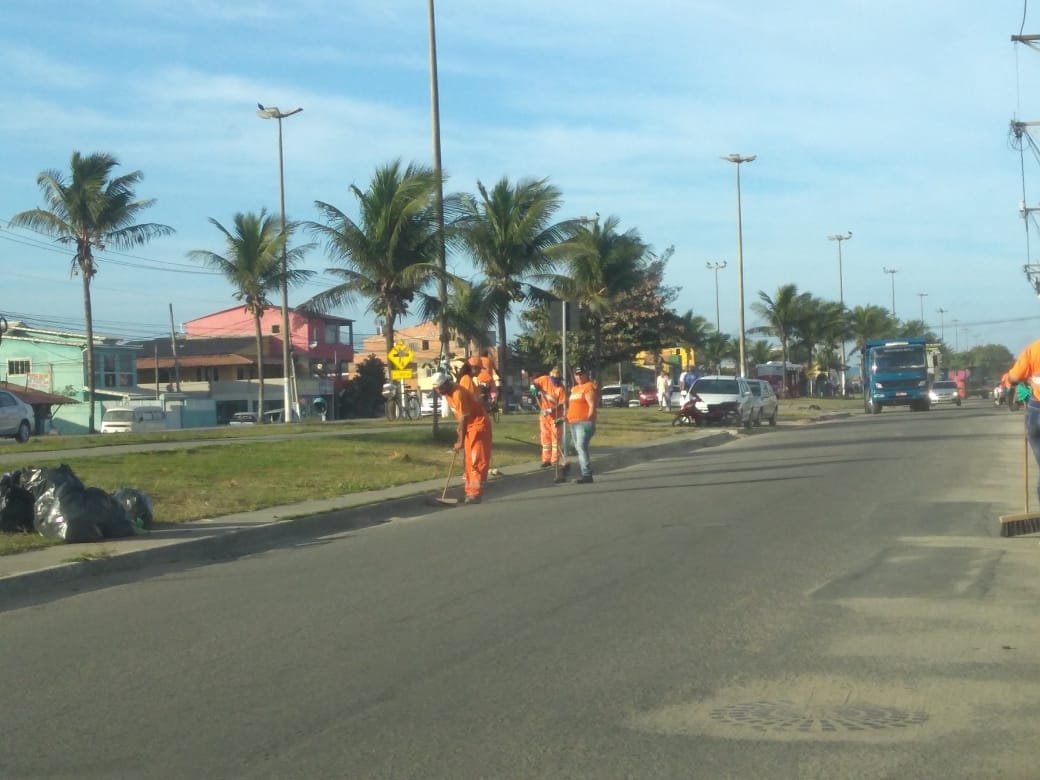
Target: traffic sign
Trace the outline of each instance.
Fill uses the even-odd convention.
[[[392,369],[390,372],[390,378],[393,380],[409,380],[414,378],[414,371],[410,369]]]
[[[414,360],[414,354],[410,348],[402,342],[397,342],[392,350],[387,355],[389,362],[401,370],[405,369]]]

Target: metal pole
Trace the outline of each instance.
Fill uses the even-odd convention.
[[[924,298],[927,297],[928,293],[918,293],[920,301],[921,321],[923,325],[925,321],[924,318],[924,308],[923,310],[924,302]]]
[[[939,308],[936,312],[940,314],[940,341],[943,342],[944,340],[944,315],[948,310],[943,308]]]
[[[714,271],[715,280],[716,304],[716,320],[717,332],[721,332],[720,319],[719,288],[718,271],[726,267],[727,265],[726,261],[720,262],[712,262],[710,261],[706,263],[706,269]]]
[[[883,269],[884,273],[889,274],[891,278],[891,291],[892,298],[891,300],[892,304],[891,309],[893,318],[896,318],[895,299],[895,295],[894,276],[898,271],[900,269],[890,269],[886,267]]]
[[[278,121],[279,181],[282,243],[281,318],[283,385],[283,423],[290,423],[293,419],[290,392],[290,336],[288,305],[288,273],[284,178],[284,165],[282,120],[303,110],[299,107],[287,112],[282,112],[276,107],[268,107],[258,104],[257,114],[262,118],[269,119],[273,118]],[[262,421],[264,410],[260,409],[258,416]]]
[[[446,371],[448,366],[449,336],[447,321],[444,314],[448,299],[446,274],[445,232],[444,217],[441,148],[439,113],[439,97],[434,0],[428,0],[428,11],[432,132],[434,173],[436,177],[436,212],[438,236],[438,268],[440,272],[437,285],[439,301],[442,309],[439,325],[439,333],[441,352],[441,370]],[[438,406],[435,401],[433,420],[433,433],[437,434]]]
[[[737,205],[738,274],[739,343],[739,357],[738,376],[742,377],[746,375],[745,320],[742,243],[742,215],[740,177],[740,167],[742,163],[754,161],[758,155],[742,156],[738,154],[731,154],[721,159],[731,162],[736,165]]]
[[[839,304],[844,312],[843,289],[843,274],[842,243],[852,237],[852,232],[848,230],[846,234],[837,234],[829,235],[828,239],[837,242],[838,248],[839,272]],[[845,397],[847,388],[846,367],[847,354],[845,336],[843,331],[841,342],[841,356],[840,379],[841,395]]]

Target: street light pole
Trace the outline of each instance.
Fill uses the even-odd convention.
[[[852,237],[852,232],[848,230],[846,234],[833,234],[828,236],[828,240],[837,242],[838,249],[839,271],[839,303],[844,314],[843,287],[842,248],[842,243]],[[841,357],[840,380],[842,398],[846,396],[846,348],[845,335],[843,331],[841,342]]]
[[[277,119],[278,126],[279,180],[282,245],[281,311],[283,383],[283,423],[290,423],[293,419],[290,395],[290,331],[289,327],[287,278],[288,274],[286,226],[282,120],[304,110],[299,107],[287,112],[282,112],[276,107],[266,107],[258,103],[257,115],[265,119]],[[264,410],[260,410],[261,420]]]
[[[928,293],[918,293],[917,295],[919,296],[921,309],[921,321],[923,326],[925,321],[924,318],[924,308],[923,310],[924,302],[924,298],[927,297]]]
[[[742,377],[746,375],[745,322],[742,241],[740,170],[740,164],[754,161],[758,155],[743,156],[733,153],[720,158],[736,165],[737,217],[738,259],[738,298],[739,320],[739,359],[738,376]]]
[[[900,269],[891,269],[884,267],[883,269],[884,273],[889,274],[891,278],[892,302],[891,310],[893,318],[896,318],[895,299],[895,295],[894,276],[898,271]]]
[[[949,311],[943,308],[939,308],[936,312],[940,314],[940,342],[944,341],[944,314]]]
[[[439,97],[434,0],[428,0],[429,49],[433,158],[433,164],[436,183],[437,259],[439,274],[437,283],[438,297],[441,307],[439,322],[440,360],[439,370],[447,372],[449,364],[449,332],[446,313],[448,295],[447,289],[444,208],[439,107]],[[439,394],[434,393],[434,401],[432,421],[432,431],[435,438],[438,434],[440,402]],[[508,401],[504,406],[508,412]],[[499,360],[503,359],[500,353]]]
[[[718,271],[727,267],[727,262],[712,262],[710,261],[706,263],[706,269],[714,271],[715,279],[716,305],[716,317],[717,333],[721,333],[720,320],[719,291]]]
[[[958,328],[959,321],[956,317],[953,320],[955,332],[955,352],[959,352],[959,326]]]

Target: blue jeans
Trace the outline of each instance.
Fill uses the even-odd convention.
[[[1028,402],[1025,409],[1025,425],[1026,437],[1036,462],[1040,465],[1040,404],[1036,400],[1031,398]],[[1040,479],[1038,479],[1037,488],[1037,492],[1038,500],[1040,500]]]
[[[589,443],[595,432],[595,423],[591,421],[583,421],[568,424],[572,434],[581,473],[583,477],[592,477],[592,472],[589,451]]]

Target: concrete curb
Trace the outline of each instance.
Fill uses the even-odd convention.
[[[443,482],[439,479],[383,490],[294,505],[276,507],[252,513],[219,518],[211,524],[204,521],[191,524],[191,528],[169,529],[169,533],[84,545],[65,545],[48,548],[50,562],[30,569],[0,576],[0,601],[38,593],[47,587],[103,575],[133,571],[149,566],[234,558],[268,549],[294,537],[318,537],[366,528],[399,519],[431,513],[429,498],[443,489]],[[724,444],[738,437],[729,430],[710,432],[701,429],[665,442],[658,440],[597,453],[593,446],[593,467],[598,474],[655,459],[681,455],[696,449]],[[486,493],[491,500],[546,484],[546,472],[536,463],[510,467],[502,478],[489,481]],[[99,555],[82,560],[53,562],[54,555],[72,558],[81,555]]]

